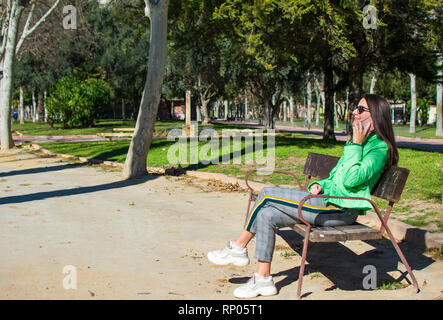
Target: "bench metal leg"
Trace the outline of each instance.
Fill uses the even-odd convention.
[[[417,294],[420,290],[417,281],[408,262],[391,232],[389,228],[380,215],[380,220],[381,220],[385,230],[388,234],[389,238],[393,245],[402,262],[405,266],[412,280],[415,289]],[[301,299],[301,292],[306,260],[309,241],[310,230],[311,226],[307,225],[304,241],[303,249],[302,254],[302,258],[300,266],[297,294],[297,299]]]
[[[301,292],[303,279],[305,266],[309,241],[310,231],[311,226],[308,223],[306,230],[302,254],[302,258],[300,266],[299,278],[298,281],[297,298],[301,300]]]
[[[416,279],[413,273],[411,268],[408,263],[404,255],[395,239],[388,226],[384,219],[382,217],[379,211],[377,214],[382,224],[382,226],[388,234],[389,238],[393,245],[402,262],[405,266],[412,280],[412,281],[417,293],[420,291],[417,280]]]

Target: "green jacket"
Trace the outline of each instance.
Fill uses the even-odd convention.
[[[371,199],[370,193],[380,177],[384,170],[388,155],[388,145],[374,133],[371,133],[361,145],[351,142],[347,142],[344,148],[343,155],[339,160],[336,166],[332,169],[329,178],[310,183],[308,192],[313,184],[320,184],[322,188],[321,194],[334,196],[359,197]],[[371,204],[367,201],[361,200],[339,199],[331,199],[325,198],[324,201],[337,205],[344,208],[353,208],[362,210],[361,214],[365,214],[368,209],[372,209]]]

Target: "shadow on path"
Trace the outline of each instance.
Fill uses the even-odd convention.
[[[325,291],[337,289],[349,291],[364,290],[363,285],[363,280],[368,274],[363,273],[363,268],[368,265],[372,265],[376,268],[377,288],[381,286],[384,282],[399,282],[405,279],[410,284],[412,284],[411,279],[407,272],[399,271],[398,264],[402,264],[390,240],[386,239],[366,241],[365,242],[374,248],[358,254],[339,242],[315,243],[310,242],[308,247],[307,260],[304,276],[305,281],[309,279],[313,279],[319,276],[313,273],[320,273],[334,284]],[[424,248],[419,248],[407,242],[402,242],[399,245],[412,269],[412,271],[424,269],[436,261],[423,255]],[[289,285],[294,285],[294,293],[297,289],[295,283],[299,278],[300,265],[295,265],[290,269],[274,272],[272,277],[285,276],[279,281],[275,283],[278,290]],[[298,255],[302,256],[303,238],[292,230],[279,230],[278,233]],[[243,277],[229,279],[230,283],[245,283],[248,278]],[[308,292],[302,286],[302,296],[305,297],[313,292]],[[393,276],[388,273],[394,272]]]
[[[31,168],[27,169],[17,170],[6,172],[0,172],[0,177],[14,176],[16,175],[33,174],[51,172],[69,169],[81,167],[90,164],[88,163],[81,163],[77,164],[68,164],[51,166],[38,168]]]
[[[38,192],[30,194],[14,196],[0,198],[0,205],[5,204],[14,204],[32,201],[41,200],[47,199],[55,197],[60,197],[76,195],[101,191],[126,187],[143,183],[147,181],[152,180],[157,178],[162,175],[150,174],[150,175],[140,178],[128,180],[118,181],[110,183],[99,185],[84,187],[79,187],[68,189],[59,190],[43,192]]]
[[[326,290],[332,290],[337,288],[343,290],[363,290],[363,279],[368,275],[363,273],[363,268],[368,265],[375,266],[377,273],[377,288],[384,282],[399,282],[405,279],[410,284],[412,283],[407,272],[400,271],[397,267],[402,263],[390,240],[387,239],[364,241],[374,248],[359,254],[338,242],[316,243],[309,242],[307,261],[310,263],[305,266],[305,276],[318,271],[335,284]],[[402,242],[399,245],[407,260],[411,267],[412,271],[424,269],[436,261],[422,254],[425,248],[420,248],[407,242]],[[295,232],[291,230],[279,230],[279,234],[301,257],[302,251],[302,244],[303,238]],[[276,275],[286,275],[287,277],[278,283],[276,287],[280,288],[298,280],[299,266],[295,266],[294,268],[280,272]],[[389,274],[394,271],[398,271],[399,276],[395,278]]]

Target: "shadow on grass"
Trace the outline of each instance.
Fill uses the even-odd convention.
[[[338,141],[328,141],[300,138],[280,137],[276,137],[275,142],[275,148],[280,147],[288,146],[292,146],[296,145],[301,149],[307,149],[306,156],[309,151],[312,151],[313,148],[320,148],[323,150],[330,148],[332,148],[337,145],[342,145],[345,143]],[[233,160],[249,154],[253,153],[257,150],[250,150],[247,153],[245,147],[239,150],[230,152],[230,153],[216,157],[208,161],[208,163],[204,163],[200,162],[196,164],[190,164],[182,169],[189,170],[197,170],[206,168],[212,165],[223,163],[225,159]],[[268,144],[264,138],[263,146],[263,150],[267,150]],[[230,164],[227,161],[226,164]]]
[[[5,204],[14,204],[33,201],[42,200],[48,199],[56,197],[62,197],[97,192],[114,189],[123,188],[130,186],[141,184],[147,181],[149,181],[157,178],[161,175],[152,174],[141,178],[126,180],[92,186],[75,188],[66,189],[43,192],[39,192],[23,195],[13,196],[0,198],[0,205]]]

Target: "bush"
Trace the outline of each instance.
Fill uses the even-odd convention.
[[[107,111],[111,109],[111,88],[106,82],[100,79],[90,79],[81,81],[73,77],[63,77],[57,81],[51,90],[46,104],[48,121],[51,126],[55,123],[62,123],[64,128],[90,127],[94,125],[94,121],[104,115]]]

